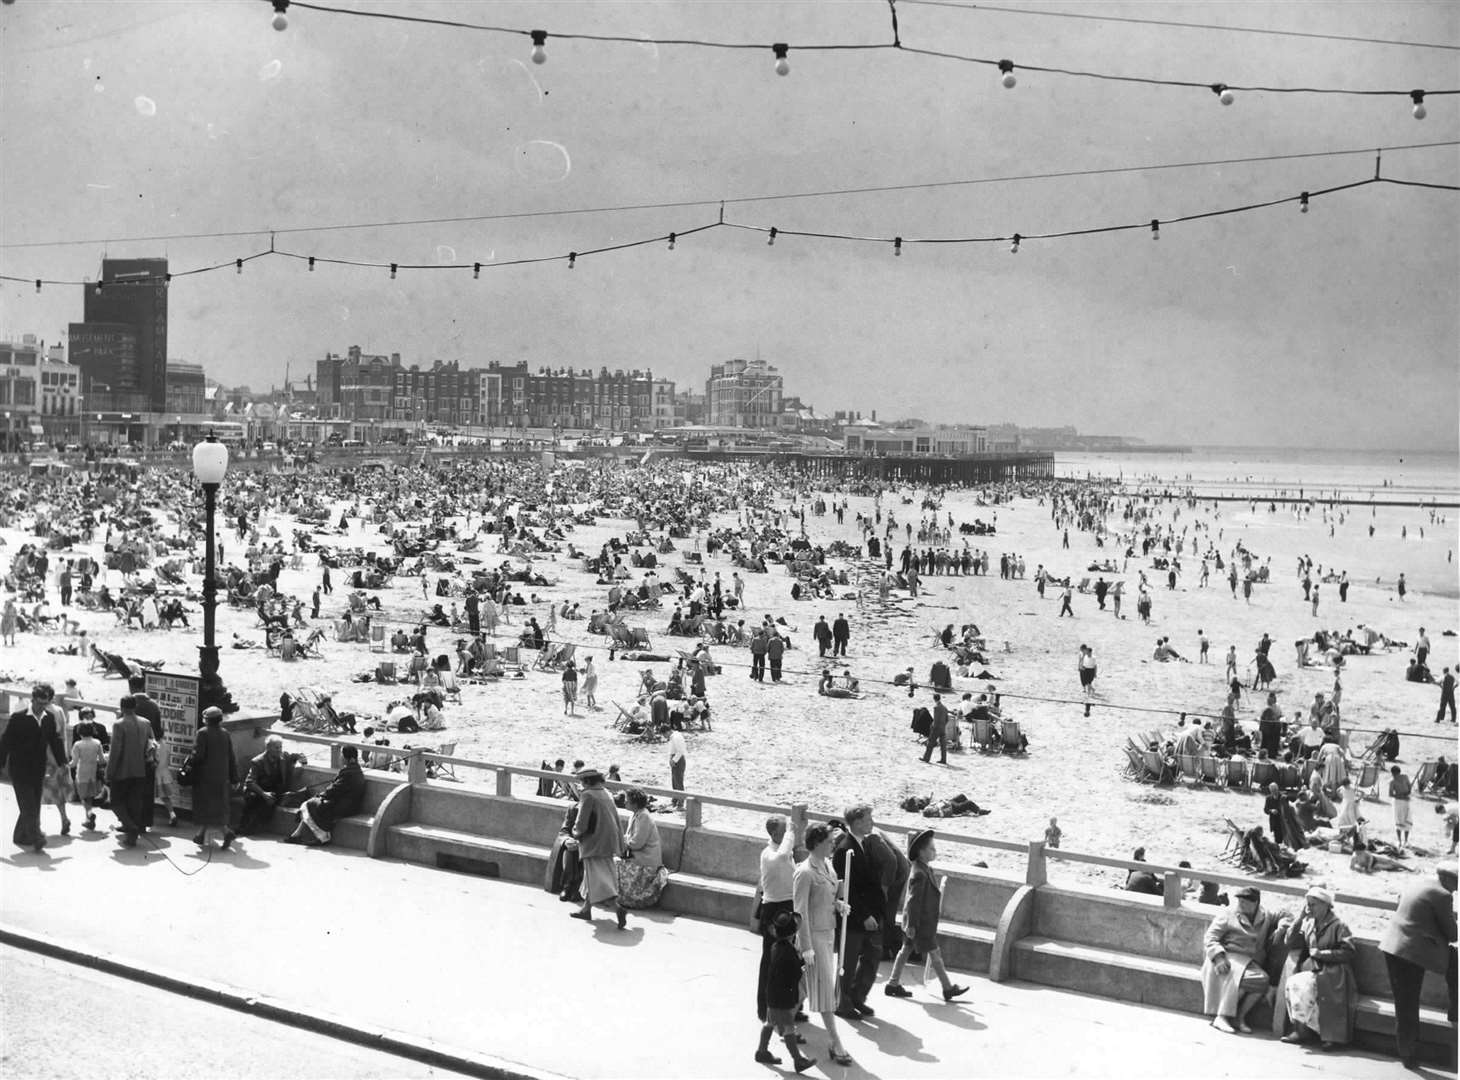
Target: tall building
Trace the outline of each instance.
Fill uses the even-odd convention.
[[[104,259],[99,283],[83,286],[84,323],[71,325],[71,359],[81,370],[84,396],[89,400],[94,393],[116,396],[110,407],[159,412],[166,410],[167,384],[168,266],[167,259]],[[95,389],[96,382],[106,390]]]
[[[206,377],[202,365],[173,361],[167,367],[167,411],[175,415],[186,414],[200,414],[206,411]]]
[[[723,364],[712,365],[710,377],[706,384],[707,423],[712,426],[751,428],[776,428],[782,411],[783,380],[777,369],[758,358],[750,361],[737,358]]]
[[[364,355],[359,347],[351,345],[345,357],[330,353],[317,364],[319,415],[350,420],[385,420],[391,418],[396,375],[400,368],[400,355]]]

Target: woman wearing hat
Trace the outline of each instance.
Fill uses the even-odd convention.
[[[236,836],[230,827],[231,793],[239,779],[230,737],[222,726],[224,717],[221,708],[210,706],[203,711],[204,726],[198,732],[193,753],[195,781],[192,791],[194,822],[200,827],[193,840],[201,848],[207,848],[209,831],[222,830],[221,848],[227,850]]]
[[[967,991],[969,987],[952,984],[945,968],[936,936],[941,910],[941,893],[931,871],[931,863],[937,854],[932,829],[924,829],[909,837],[907,853],[912,870],[908,882],[908,899],[904,922],[904,941],[894,961],[890,977],[884,992],[891,997],[910,997],[912,993],[900,984],[903,967],[913,951],[925,954],[941,984],[944,999],[950,1001]]]
[[[1305,1043],[1316,1033],[1324,1051],[1351,1041],[1357,1001],[1357,988],[1352,966],[1356,953],[1351,931],[1333,912],[1334,899],[1331,890],[1316,884],[1306,893],[1304,913],[1285,935],[1293,964],[1284,981],[1283,999],[1294,1030],[1282,1038],[1283,1043]]]
[[[1236,892],[1234,905],[1220,912],[1214,917],[1205,934],[1202,973],[1205,1013],[1213,1017],[1212,1026],[1225,1033],[1252,1033],[1246,1017],[1263,998],[1272,984],[1266,969],[1275,944],[1291,925],[1291,918],[1266,911],[1261,906],[1259,889],[1247,885]]]
[[[604,785],[604,775],[597,768],[581,768],[574,775],[581,785],[580,801],[572,836],[579,842],[579,857],[583,872],[582,891],[584,898],[583,906],[570,914],[574,919],[591,920],[593,906],[612,906],[619,915],[619,926],[624,926],[623,909],[619,906],[614,859],[624,848],[623,834],[617,808]]]

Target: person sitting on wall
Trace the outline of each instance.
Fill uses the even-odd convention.
[[[323,846],[332,842],[332,831],[340,820],[357,812],[365,794],[365,780],[359,762],[359,749],[351,744],[341,747],[342,766],[333,781],[321,795],[309,799],[300,807],[298,827],[283,841],[287,843],[305,843],[314,846]]]
[[[264,752],[252,758],[244,783],[242,819],[238,831],[239,835],[246,836],[269,824],[278,805],[289,793],[299,791],[297,767],[305,762],[304,755],[295,753],[284,754],[282,737],[272,734],[267,739]]]

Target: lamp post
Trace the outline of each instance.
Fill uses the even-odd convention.
[[[202,682],[200,690],[200,708],[217,705],[226,713],[237,711],[238,707],[219,677],[220,660],[215,638],[215,619],[217,603],[216,568],[216,536],[215,532],[217,492],[228,467],[228,448],[210,432],[205,441],[196,445],[192,452],[193,472],[203,489],[205,500],[205,574],[203,587],[204,643],[200,648],[199,670]]]

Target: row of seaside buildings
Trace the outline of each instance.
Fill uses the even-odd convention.
[[[167,358],[169,275],[166,259],[107,259],[98,281],[81,286],[83,320],[69,325],[66,345],[47,343],[32,335],[0,343],[0,438],[8,451],[34,444],[105,443],[150,447],[195,439],[208,429],[238,441],[326,441],[330,436],[367,442],[405,441],[431,434],[556,433],[602,437],[688,428],[711,440],[749,432],[762,439],[797,436],[822,437],[855,452],[951,455],[1019,449],[1018,430],[1010,426],[934,426],[911,420],[888,426],[862,422],[860,413],[821,414],[785,391],[781,372],[758,357],[712,364],[703,387],[683,388],[649,370],[584,369],[490,362],[480,368],[439,361],[427,367],[403,364],[399,354],[371,355],[352,345],[342,354],[327,353],[303,380],[262,394],[209,379],[201,365]]]

